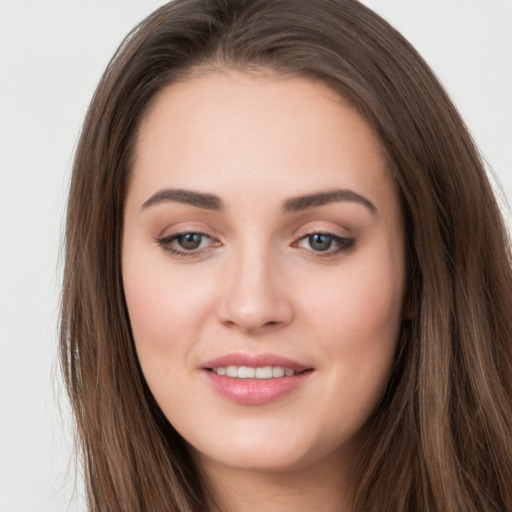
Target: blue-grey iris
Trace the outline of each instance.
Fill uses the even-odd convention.
[[[189,233],[178,237],[178,243],[183,249],[190,250],[196,249],[201,245],[202,235],[195,233]]]
[[[324,234],[314,234],[309,236],[309,243],[311,248],[316,251],[324,251],[328,250],[331,246],[332,242],[332,237],[328,235]]]

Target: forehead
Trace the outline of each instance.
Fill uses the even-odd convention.
[[[131,188],[135,187],[146,196],[165,186],[189,188],[222,194],[226,183],[239,192],[261,189],[267,185],[291,195],[304,193],[304,189],[319,189],[337,186],[365,189],[366,193],[380,195],[383,185],[394,186],[386,165],[385,153],[374,132],[350,104],[325,84],[305,78],[246,74],[235,70],[198,76],[170,85],[159,92],[142,121],[138,132]]]

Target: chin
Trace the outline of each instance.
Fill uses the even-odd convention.
[[[219,465],[242,471],[282,473],[303,469],[310,465],[314,464],[326,456],[320,446],[312,440],[305,439],[301,436],[293,437],[285,430],[275,435],[260,433],[256,435],[233,435],[229,433],[222,439],[203,439],[203,442],[192,446],[194,452],[200,464],[207,461],[211,465]]]
[[[306,457],[301,457],[294,453],[276,453],[273,449],[251,448],[245,447],[240,449],[232,449],[227,453],[219,454],[215,453],[205,454],[196,451],[199,460],[203,461],[205,457],[209,459],[211,464],[224,466],[239,471],[267,473],[284,473],[303,468],[307,465],[306,461]]]

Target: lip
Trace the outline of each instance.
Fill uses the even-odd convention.
[[[232,365],[237,366],[261,367],[270,366],[279,366],[295,370],[297,372],[302,372],[309,369],[313,369],[312,367],[305,365],[279,355],[270,353],[258,354],[233,353],[224,355],[206,362],[202,365],[202,369],[208,370],[213,368],[224,367]]]
[[[253,354],[233,353],[216,358],[205,363],[201,368],[208,382],[214,390],[223,397],[235,403],[246,405],[262,405],[276,400],[294,391],[306,382],[314,369],[298,362],[275,354]],[[212,371],[212,368],[225,367],[230,365],[255,367],[278,366],[295,370],[297,372],[294,376],[264,379],[249,378],[247,379],[235,378],[219,375]]]

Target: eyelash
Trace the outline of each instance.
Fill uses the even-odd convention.
[[[323,236],[331,239],[331,245],[337,245],[337,248],[333,250],[331,247],[323,251],[316,251],[312,249],[304,249],[314,253],[314,257],[327,258],[334,257],[343,253],[348,253],[355,248],[355,244],[356,240],[353,238],[344,237],[332,234],[333,233],[318,231],[320,232],[310,232],[300,237],[298,241],[293,243],[292,246],[297,247],[299,243],[307,239],[311,245],[312,236]]]
[[[175,243],[181,238],[183,238],[189,235],[194,235],[202,237],[201,243],[205,238],[210,239],[212,238],[204,233],[192,231],[187,232],[177,233],[172,235],[159,238],[156,239],[157,242],[165,251],[182,258],[190,258],[197,257],[203,255],[204,249],[185,250],[176,248]]]
[[[318,231],[304,234],[298,240],[291,245],[294,247],[299,247],[299,243],[305,240],[311,241],[312,237],[317,236],[323,236],[331,238],[331,244],[338,244],[337,248],[333,250],[330,247],[323,251],[316,251],[312,249],[303,249],[314,254],[314,257],[323,258],[329,258],[334,257],[342,253],[348,253],[354,249],[356,241],[354,238],[342,237],[331,233]],[[171,254],[181,258],[196,258],[202,256],[207,249],[203,248],[187,250],[176,248],[176,244],[179,239],[188,236],[193,235],[201,237],[201,243],[206,239],[214,240],[208,235],[201,232],[190,231],[188,232],[176,233],[172,235],[161,237],[155,239],[159,246]]]

